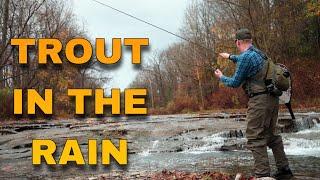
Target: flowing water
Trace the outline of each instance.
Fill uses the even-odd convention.
[[[237,172],[250,173],[253,162],[253,158],[251,154],[244,146],[246,142],[245,133],[246,122],[244,114],[235,114],[220,113],[216,114],[172,115],[161,116],[117,118],[74,120],[59,121],[50,123],[42,123],[41,126],[23,124],[19,127],[7,126],[1,127],[7,131],[0,138],[0,179],[11,177],[19,178],[24,177],[34,178],[53,177],[53,178],[87,176],[94,174],[99,174],[116,170],[120,170],[124,172],[137,171],[144,171],[151,172],[164,170],[203,171],[221,171],[236,174]],[[86,159],[87,139],[91,138],[102,139],[108,138],[112,139],[123,138],[128,139],[129,155],[128,166],[120,167],[114,163],[109,167],[98,166],[94,168],[86,167],[81,168],[74,166],[52,168],[31,166],[31,147],[29,141],[35,138],[44,138],[53,139],[57,144],[60,151],[65,139],[72,138],[77,138]],[[297,119],[294,130],[289,130],[282,134],[286,152],[292,169],[302,179],[316,179],[320,177],[320,130],[319,113],[296,113]],[[268,150],[271,167],[275,170],[275,163],[272,156],[272,152]],[[289,114],[280,114],[280,119],[289,119]]]
[[[164,140],[155,140],[150,142],[149,148],[136,156],[132,157],[132,162],[136,162],[131,166],[138,168],[147,168],[151,170],[168,169],[174,169],[190,171],[223,171],[231,173],[238,172],[245,172],[249,173],[253,164],[253,158],[250,152],[243,147],[246,142],[246,137],[231,138],[225,136],[230,132],[226,131],[216,132],[207,134],[196,130],[194,133],[188,133],[182,134],[180,138],[183,143],[183,149],[178,152],[163,153],[157,152],[161,147],[170,146],[171,142],[166,139]],[[312,119],[313,124],[311,125],[304,122],[306,117],[319,117],[319,115],[314,113],[310,113],[308,114],[299,114],[300,116],[297,120],[297,132],[282,133],[282,135],[286,153],[290,162],[290,165],[295,174],[304,178],[320,178],[320,124],[319,119]],[[221,147],[228,143],[229,144],[237,144],[237,149],[230,151],[221,151]],[[275,163],[272,156],[272,151],[268,150],[271,166],[275,171]],[[213,127],[216,123],[212,123]],[[218,120],[217,125],[218,126],[219,122]]]

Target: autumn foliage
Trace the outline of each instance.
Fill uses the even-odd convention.
[[[183,180],[181,179],[190,180],[230,180],[232,179],[230,175],[225,174],[216,172],[212,172],[196,173],[191,173],[178,171],[174,171],[162,170],[164,171],[152,175],[151,179],[160,179],[158,180],[172,179]]]
[[[248,99],[241,88],[233,89],[223,86],[214,76],[213,69],[220,68],[226,76],[232,76],[236,67],[233,62],[217,56],[219,52],[228,52],[234,54],[239,54],[234,43],[234,34],[237,29],[244,27],[250,29],[253,35],[253,45],[265,52],[274,62],[285,64],[291,72],[293,81],[293,107],[300,108],[320,107],[320,97],[318,91],[320,87],[319,79],[320,73],[319,69],[320,61],[320,18],[319,11],[320,3],[314,0],[270,1],[259,0],[255,1],[239,0],[232,1],[218,0],[212,1],[203,0],[195,1],[187,8],[183,25],[180,32],[181,36],[193,42],[182,41],[172,44],[166,49],[154,55],[132,84],[133,87],[139,86],[148,88],[151,113],[178,113],[202,110],[245,108]]]
[[[320,66],[319,59],[317,60],[305,59],[298,59],[287,63],[288,68],[291,69],[293,82],[292,81],[293,89],[293,96],[292,100],[295,107],[304,108],[313,107],[320,108],[320,98],[319,94],[320,86],[320,72],[319,70]]]
[[[45,88],[49,88],[53,90],[54,94],[54,115],[59,117],[72,115],[73,106],[67,94],[67,88],[95,88],[100,87],[110,79],[107,75],[100,73],[101,69],[95,65],[94,60],[82,66],[76,66],[69,63],[63,58],[63,65],[55,65],[51,63],[44,65],[38,65],[37,60],[38,56],[37,47],[30,47],[28,50],[28,65],[22,65],[18,64],[19,51],[17,46],[11,46],[9,41],[13,38],[52,38],[59,39],[64,45],[71,39],[78,37],[87,38],[85,28],[79,25],[78,21],[71,9],[69,1],[50,0],[32,0],[28,1],[4,0],[0,2],[1,7],[0,14],[1,19],[0,28],[0,108],[0,118],[13,118],[13,99],[12,95],[13,89],[36,89],[42,96]],[[84,49],[79,48],[75,48],[75,53],[80,56]],[[62,55],[66,52],[61,52],[62,57],[66,57]]]
[[[213,75],[213,70],[218,67],[228,76],[232,75],[236,66],[231,62],[218,57],[218,52],[226,52],[238,54],[234,42],[234,32],[238,29],[244,27],[248,28],[252,31],[254,45],[263,51],[275,61],[285,64],[291,71],[293,78],[293,106],[299,108],[320,107],[320,99],[318,91],[320,87],[319,79],[320,41],[320,3],[316,0],[270,1],[260,0],[253,1],[241,0],[229,1],[223,0],[201,0],[192,2],[185,12],[185,17],[179,35],[190,41],[179,41],[170,45],[165,49],[153,54],[142,69],[130,87],[147,88],[149,96],[148,101],[150,113],[163,114],[227,108],[244,108],[247,100],[241,89],[232,89],[222,86]],[[35,48],[29,48],[29,63],[26,67],[17,64],[18,48],[10,46],[10,39],[27,37],[32,38],[58,38],[64,45],[71,39],[79,37],[88,39],[85,27],[79,25],[78,20],[70,8],[70,1],[48,0],[31,0],[27,1],[9,0],[1,0],[0,14],[0,118],[12,117],[12,90],[16,88],[27,89],[36,89],[41,95],[45,88],[53,88],[55,100],[54,112],[56,116],[63,116],[72,115],[73,106],[66,94],[66,88],[95,88],[107,85],[109,78],[96,63],[94,59],[84,66],[75,66],[68,63],[63,59],[63,64],[58,66],[49,63],[44,67],[37,64],[37,52]],[[82,54],[82,48],[76,48],[76,54]],[[87,106],[92,106],[89,102]]]

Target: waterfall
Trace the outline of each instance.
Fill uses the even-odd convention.
[[[320,121],[318,117],[310,117],[312,116],[309,117],[301,118],[294,121],[294,124],[297,131],[299,131],[312,128],[315,127],[320,126]]]
[[[285,134],[284,140],[285,148],[286,153],[290,155],[302,155],[320,157],[320,122],[319,118],[308,116],[310,117],[301,118],[295,121],[295,127],[298,131],[299,132]]]

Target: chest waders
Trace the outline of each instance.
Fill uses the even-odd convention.
[[[246,136],[248,140],[247,143],[247,148],[251,151],[254,158],[254,172],[257,177],[266,177],[270,176],[271,168],[270,170],[268,155],[267,150],[267,146],[272,150],[276,163],[277,168],[287,167],[289,164],[285,154],[284,149],[282,138],[278,133],[276,126],[278,117],[279,103],[279,96],[272,95],[268,90],[265,82],[267,73],[269,68],[269,64],[268,59],[264,58],[263,65],[260,71],[257,72],[254,76],[247,78],[245,82],[242,86],[249,98],[248,104],[247,115],[247,123]],[[262,56],[263,58],[263,54],[256,52]]]
[[[245,82],[242,87],[249,98],[251,98],[258,95],[265,94],[270,94],[270,90],[268,90],[268,83],[270,86],[270,79],[266,80],[267,76],[270,76],[270,70],[269,66],[275,66],[274,64],[269,62],[270,61],[266,55],[262,52],[258,50],[252,50],[254,51],[261,56],[264,60],[264,64],[262,68],[257,74],[252,77],[247,78]],[[286,91],[277,91],[276,93],[272,92],[271,94],[274,94],[274,96],[280,96],[280,99],[283,98],[285,99],[284,103],[286,106],[291,116],[292,120],[295,120],[295,116],[292,109],[291,102],[291,93],[292,89],[291,86],[292,86],[291,82],[291,78],[290,76],[289,83],[290,88]],[[275,79],[275,73],[277,72],[273,71],[273,79],[274,77]]]

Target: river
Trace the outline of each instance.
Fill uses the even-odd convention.
[[[249,174],[253,163],[253,158],[251,154],[245,147],[245,129],[246,125],[245,114],[237,113],[232,114],[224,113],[205,113],[203,114],[186,114],[140,117],[97,118],[41,121],[31,123],[27,121],[16,123],[6,123],[1,126],[0,147],[0,179],[13,178],[17,179],[34,178],[42,179],[49,178],[58,179],[79,177],[86,178],[116,171],[125,174],[131,172],[140,172],[151,173],[165,169],[195,172],[204,171],[220,171],[235,175],[237,171]],[[86,159],[87,139],[113,139],[116,145],[119,138],[124,138],[128,140],[129,156],[128,165],[119,167],[115,162],[110,166],[99,165],[94,167],[69,165],[64,167],[60,166],[50,167],[45,165],[39,166],[32,166],[31,159],[31,143],[34,138],[43,139],[53,139],[58,145],[58,155],[66,139],[77,138]],[[280,127],[282,134],[286,152],[288,156],[291,168],[296,176],[302,179],[316,179],[320,177],[320,113],[310,112],[296,114],[297,119],[295,129],[286,130],[286,124]],[[289,114],[281,113],[279,118],[291,122]],[[275,171],[275,163],[269,149],[269,157],[271,166]]]

